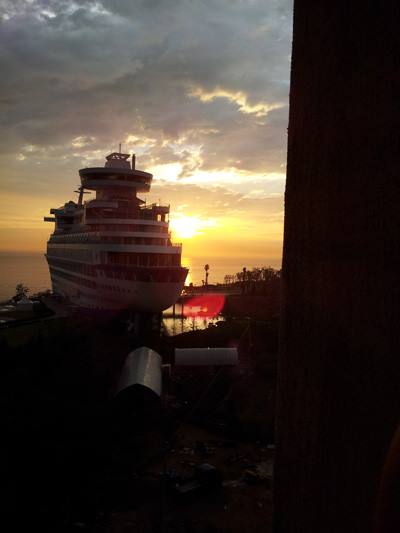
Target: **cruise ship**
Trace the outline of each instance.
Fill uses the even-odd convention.
[[[158,313],[174,304],[182,291],[188,270],[181,265],[182,244],[172,243],[169,228],[169,206],[154,204],[148,205],[136,195],[150,191],[152,174],[136,169],[135,155],[125,154],[120,151],[107,155],[104,167],[85,168],[79,171],[81,183],[77,202],[69,201],[62,207],[50,210],[51,217],[45,217],[44,221],[55,222],[55,228],[47,243],[47,260],[49,267],[53,291],[79,307],[95,310],[117,311],[127,309],[138,312]],[[83,202],[85,193],[93,193],[95,198]]]

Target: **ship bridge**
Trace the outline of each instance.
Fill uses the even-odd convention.
[[[96,167],[86,168],[79,170],[82,187],[89,190],[105,190],[109,189],[130,192],[149,192],[153,175],[135,168],[135,155],[132,155],[132,164],[129,159],[131,155],[118,152],[114,152],[106,157],[106,162],[104,167]]]

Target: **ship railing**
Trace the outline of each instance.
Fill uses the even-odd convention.
[[[51,241],[57,242],[80,241],[96,242],[100,240],[100,236],[99,232],[85,231],[87,232],[73,233],[63,233],[51,236]]]
[[[89,222],[93,219],[102,218],[105,222],[109,219],[116,219],[114,218],[129,220],[149,220],[158,221],[152,210],[142,210],[135,213],[129,212],[123,212],[115,210],[111,212],[107,213],[108,212],[102,212],[101,215],[95,214],[96,215],[91,214],[86,217],[87,221]]]

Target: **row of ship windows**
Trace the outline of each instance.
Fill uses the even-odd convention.
[[[123,244],[153,245],[166,246],[168,243],[169,239],[144,237],[125,237],[111,236],[109,237],[105,236],[100,238],[98,235],[82,234],[73,234],[67,235],[53,236],[51,240],[58,243],[71,243],[86,242],[88,241],[100,244],[104,243]]]
[[[90,224],[91,229],[97,231],[131,231],[151,233],[168,233],[168,228],[164,226],[156,225],[145,225],[123,224]]]
[[[144,281],[167,282],[176,282],[184,280],[186,277],[186,270],[182,269],[178,269],[174,270],[162,270],[158,271],[154,270],[146,272],[136,271],[106,271],[106,276],[111,279],[121,280],[136,281]]]
[[[169,267],[180,266],[179,256],[163,255],[165,256],[157,256],[157,254],[135,254],[137,255],[135,263],[131,262],[128,266],[150,267],[148,266],[160,267],[158,266]],[[49,257],[48,259],[50,267],[64,268],[77,273],[88,276],[97,276],[97,270],[93,265],[82,263],[77,263],[66,260]],[[116,279],[134,279],[127,277],[127,272],[113,271],[107,272],[107,276]],[[120,264],[114,262],[113,264],[118,265]]]
[[[74,272],[85,275],[90,276],[96,276],[97,274],[96,268],[92,265],[83,263],[77,263],[66,260],[54,259],[49,257],[49,266],[52,267],[52,266],[60,268],[65,268]]]
[[[86,215],[85,217],[86,223],[90,223],[90,219],[119,219],[142,220],[151,220],[161,222],[168,222],[168,214],[157,214],[153,211],[149,209],[149,210],[142,209],[138,211],[126,210],[122,209],[104,210],[97,209],[92,208],[92,209],[86,211]]]
[[[52,257],[75,259],[80,261],[84,261],[91,262],[92,260],[92,251],[83,249],[74,249],[70,248],[66,249],[50,247],[48,249],[48,254],[49,258]]]
[[[107,272],[107,277],[111,279],[116,279],[132,281],[151,282],[176,282],[184,280],[187,271],[181,270],[177,270],[175,271],[156,271],[150,272],[146,271],[140,272]],[[58,268],[50,267],[50,273],[52,278],[55,276],[71,281],[79,285],[94,289],[99,288],[105,288],[111,290],[123,292],[131,292],[127,289],[123,289],[116,285],[111,285],[103,284],[82,278],[73,274],[58,270]],[[56,282],[55,278],[52,282]]]
[[[134,237],[116,237],[110,236],[112,237],[103,237],[95,242],[103,243],[104,242],[118,244],[138,244],[166,246],[167,244],[167,239],[159,238]]]
[[[101,252],[100,259],[101,263],[126,266],[150,266],[161,267],[180,266],[180,254],[169,254],[122,252]],[[66,260],[75,259],[83,263],[84,261],[91,263],[92,259],[92,252],[89,250],[75,250],[70,248],[64,249],[51,248],[48,252],[48,259],[50,263],[55,260],[60,259]],[[77,263],[74,268],[78,269],[82,266]],[[83,265],[88,268],[92,268],[91,265]]]
[[[165,254],[143,253],[115,252],[107,252],[108,264],[140,266],[180,266],[180,254]]]
[[[73,282],[82,286],[95,289],[97,284],[93,281],[82,278],[79,277],[68,273],[62,272],[57,269],[50,267],[50,274],[52,278],[56,275],[57,276],[62,278]]]

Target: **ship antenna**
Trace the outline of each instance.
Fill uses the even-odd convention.
[[[84,187],[82,186],[81,186],[75,191],[73,192],[78,193],[79,193],[78,202],[78,206],[82,206],[83,196],[85,194],[90,194],[90,192],[86,191],[84,191]]]
[[[121,143],[119,143],[119,153],[123,153],[121,151]]]

